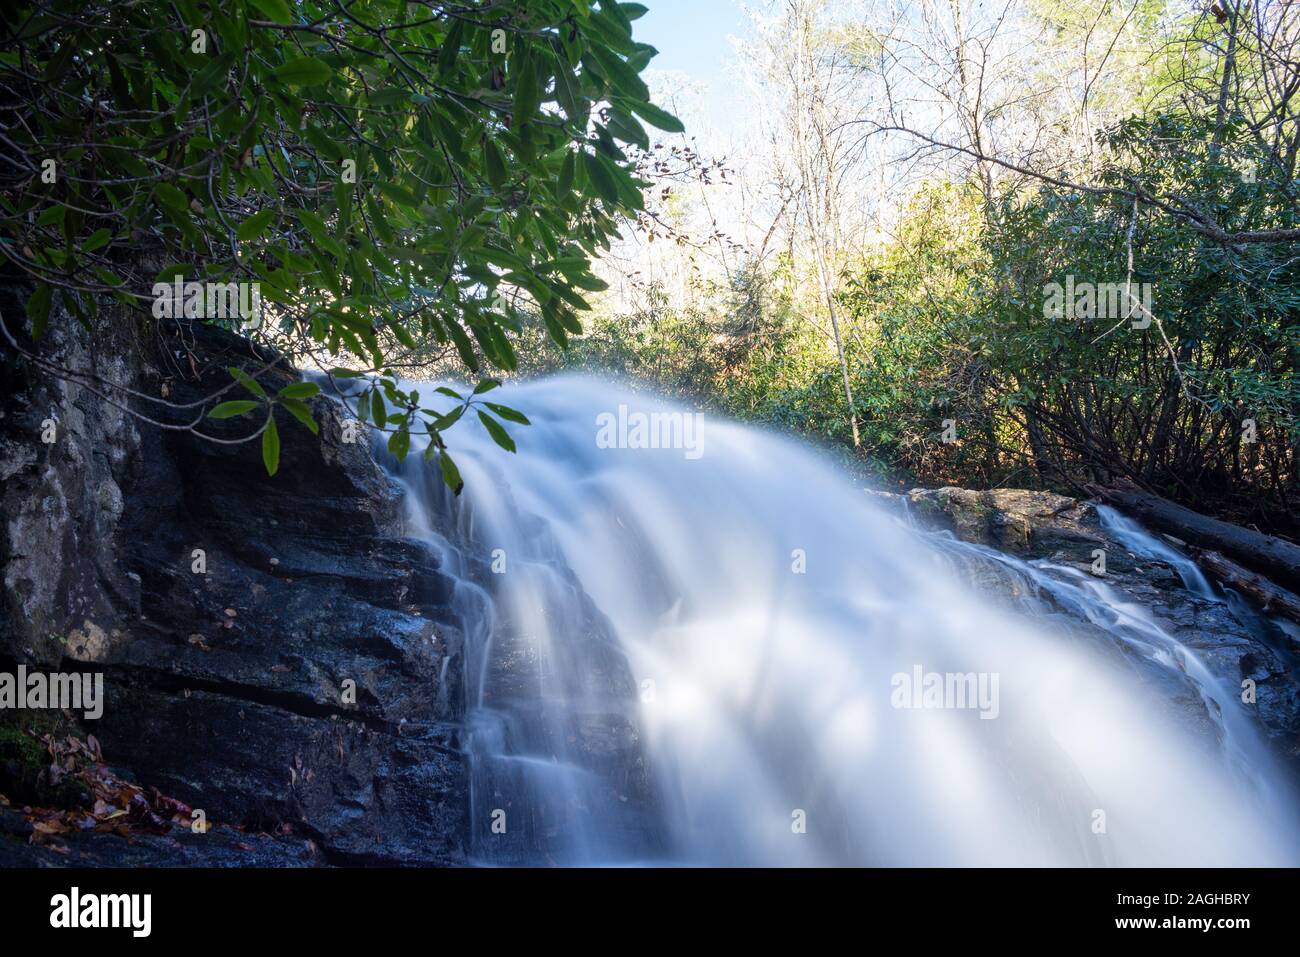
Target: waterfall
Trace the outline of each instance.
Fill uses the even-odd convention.
[[[1154,537],[1133,520],[1122,515],[1109,506],[1099,504],[1098,509],[1102,526],[1117,540],[1138,555],[1163,561],[1171,566],[1179,576],[1187,590],[1201,597],[1216,601],[1221,600],[1200,569],[1192,560],[1178,552],[1168,544]]]
[[[1278,865],[1299,863],[1293,795],[1233,687],[1225,686],[1139,606],[1103,581],[1073,567],[1020,559],[908,527],[881,509],[821,453],[798,442],[708,415],[702,418],[645,394],[586,377],[559,377],[503,387],[485,397],[525,411],[533,425],[512,427],[519,453],[505,453],[468,414],[446,437],[467,486],[453,499],[416,438],[404,466],[384,458],[404,488],[409,532],[437,550],[457,585],[455,604],[465,623],[464,676],[473,858],[480,863],[750,865]],[[1167,558],[1167,547],[1113,513],[1105,519],[1128,548]],[[405,383],[431,397],[432,384]]]

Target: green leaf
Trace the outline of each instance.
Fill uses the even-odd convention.
[[[438,58],[438,70],[441,77],[446,78],[451,74],[459,55],[463,34],[463,21],[457,18],[453,22],[439,51]]]
[[[322,243],[330,238],[324,220],[314,212],[304,209],[297,209],[294,214],[300,220],[318,243]]]
[[[458,322],[453,319],[448,319],[446,323],[447,330],[462,360],[472,371],[477,372],[479,365],[477,357],[474,352],[471,342]]]
[[[267,398],[267,394],[261,385],[244,372],[236,367],[230,367],[228,370],[232,377],[249,391],[262,398]]]
[[[455,495],[459,496],[465,485],[457,467],[449,454],[444,449],[439,456],[439,465],[445,482]]]
[[[510,452],[516,452],[516,447],[513,440],[502,426],[494,418],[479,410],[477,415],[494,442],[502,448]]]
[[[273,416],[268,419],[266,430],[263,432],[262,447],[262,457],[268,476],[274,476],[278,469],[281,446],[277,428]]]
[[[339,161],[345,158],[344,152],[341,146],[316,124],[312,123],[303,130],[303,134],[319,154],[335,161]]]
[[[684,126],[679,119],[666,111],[648,102],[634,99],[625,100],[626,105],[648,123],[661,130],[671,133],[679,133],[684,132]]]
[[[314,434],[319,434],[319,427],[312,415],[309,406],[304,402],[298,399],[285,397],[282,395],[277,398],[278,403]]]
[[[484,143],[484,160],[486,173],[489,181],[494,187],[500,187],[505,183],[507,174],[503,155],[493,138],[487,138]]]
[[[634,52],[635,47],[631,39],[630,32],[622,24],[627,21],[621,21],[615,17],[606,9],[601,9],[586,20],[584,24],[596,37],[610,48],[628,53]]]
[[[108,243],[112,235],[111,230],[105,228],[101,228],[89,236],[82,247],[82,252],[87,253],[96,251]]]
[[[587,273],[576,272],[568,275],[569,280],[575,285],[585,290],[598,292],[603,291],[609,288],[608,283],[597,277]]]
[[[583,152],[582,156],[586,171],[600,198],[612,205],[617,203],[619,199],[619,191],[611,171],[605,166],[604,161],[593,153]]]
[[[66,207],[62,205],[56,205],[48,208],[37,217],[35,225],[38,227],[60,224],[62,223],[66,214]]]
[[[643,72],[653,58],[658,55],[659,50],[647,44],[636,43],[634,51],[628,54],[627,61],[630,66],[639,73]]]
[[[419,199],[408,189],[397,184],[386,182],[379,182],[376,187],[382,194],[395,203],[408,207],[418,207],[420,203]]]
[[[409,102],[411,92],[409,88],[401,86],[391,86],[372,91],[367,96],[368,104],[373,107],[388,106],[401,102]]]
[[[643,150],[649,150],[650,146],[648,135],[642,126],[634,117],[611,110],[608,126],[611,132],[624,142],[633,143]]]
[[[532,57],[528,52],[528,48],[524,46],[523,51],[514,64],[517,75],[512,109],[516,124],[522,123],[532,117],[538,110],[541,94],[537,74]]]
[[[479,395],[491,390],[500,386],[500,380],[492,378],[487,378],[479,382],[473,390],[473,395]]]
[[[327,11],[295,0],[243,0],[229,4],[176,0],[167,18],[148,4],[125,5],[119,31],[140,41],[106,51],[81,35],[91,26],[64,15],[63,4],[38,4],[21,29],[33,49],[0,53],[0,71],[30,67],[42,82],[31,85],[25,145],[59,162],[59,181],[21,194],[0,190],[0,217],[15,227],[5,239],[38,269],[17,322],[40,337],[58,320],[92,325],[129,288],[148,290],[148,271],[218,282],[257,279],[282,335],[305,335],[339,361],[376,372],[405,354],[443,347],[472,383],[520,367],[530,312],[548,307],[546,330],[565,342],[595,281],[585,267],[557,271],[543,263],[608,249],[638,188],[621,150],[655,135],[632,101],[648,100],[643,75],[654,48],[633,41],[628,24],[644,7],[597,0],[509,0],[504,4],[366,3]],[[290,385],[295,379],[234,354],[246,367],[195,414],[205,415],[226,398],[251,432],[264,405],[312,414],[310,387]],[[417,403],[385,394],[374,404],[391,435]],[[354,406],[376,377],[348,369],[335,381],[358,380],[346,402]],[[187,42],[187,29],[205,24],[216,46],[200,55]],[[532,298],[532,305],[489,306],[493,293],[513,288]],[[486,412],[512,435],[516,421],[467,396],[455,404]],[[513,33],[506,57],[490,54],[490,32],[499,25]],[[356,162],[357,181],[341,183],[343,159]],[[103,107],[87,120],[76,108],[88,98]],[[611,111],[590,123],[597,98],[610,101]],[[149,246],[143,273],[134,251]]]
[[[418,348],[418,344],[407,328],[399,322],[392,322],[386,327],[399,341],[404,346],[408,349],[414,350]]]
[[[39,341],[43,335],[47,325],[52,303],[52,286],[41,282],[27,302],[26,311],[31,325],[33,341]]]
[[[410,437],[408,429],[404,427],[391,435],[387,444],[388,450],[400,461],[404,460],[409,450],[410,442]]]
[[[243,221],[236,229],[236,238],[241,241],[248,241],[260,235],[272,221],[277,213],[273,210],[267,209],[256,213]]]
[[[282,24],[292,24],[292,12],[285,0],[250,0],[250,3],[265,15],[271,21]]]
[[[429,424],[430,431],[441,432],[451,427],[462,415],[465,410],[466,406],[460,405],[444,415],[435,416]]]
[[[522,124],[536,113],[542,98],[541,86],[537,80],[537,70],[532,58],[532,49],[526,46],[520,48],[519,55],[512,58],[511,65],[515,74],[515,98],[511,107],[516,125]]]
[[[125,281],[111,271],[97,267],[92,270],[105,285],[112,287],[117,287],[125,285]]]
[[[485,405],[501,418],[524,425],[530,425],[531,423],[523,413],[510,407],[491,402],[484,402]]]
[[[600,5],[601,12],[609,15],[618,25],[620,29],[630,35],[632,30],[631,21],[627,11],[621,3],[601,0]]]
[[[557,186],[557,196],[562,200],[571,191],[576,173],[576,154],[572,151],[568,151],[562,164]]]
[[[580,94],[575,79],[563,63],[558,63],[555,78],[555,91],[557,100],[569,120],[577,120],[584,116],[586,112],[585,107],[586,100]]]
[[[189,200],[185,193],[171,183],[161,182],[155,185],[155,194],[163,205],[180,212],[188,217],[189,209]]]
[[[614,52],[602,47],[594,46],[583,58],[583,62],[609,81],[616,93],[635,99],[644,101],[649,99],[649,90],[634,68]]]
[[[281,389],[277,394],[278,397],[285,398],[303,399],[313,397],[319,394],[320,390],[316,383],[303,381],[291,384]]]
[[[208,413],[208,417],[214,419],[225,419],[243,415],[262,405],[258,402],[253,400],[234,400],[221,403],[216,406]]]
[[[327,64],[321,60],[313,57],[300,57],[286,63],[271,72],[271,77],[275,80],[291,87],[315,86],[327,82],[334,73]]]

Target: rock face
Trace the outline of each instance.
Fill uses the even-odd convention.
[[[124,508],[123,484],[128,480],[140,440],[131,417],[93,393],[94,385],[78,386],[39,372],[5,345],[0,351],[0,376],[12,393],[0,403],[0,517],[3,521],[0,555],[3,571],[3,649],[50,661],[62,655],[56,639],[67,634],[67,621],[77,616],[93,622],[112,618],[116,596],[128,593],[132,583],[117,560],[114,534]],[[116,382],[137,382],[140,366],[120,356],[105,359],[82,336],[69,334],[67,325],[51,329],[45,351],[67,367],[85,370]],[[21,298],[10,294],[2,296],[4,317],[22,315]]]
[[[1049,562],[1092,574],[1098,548],[1105,553],[1105,574],[1099,580],[1142,608],[1168,634],[1195,653],[1226,688],[1237,689],[1246,678],[1254,681],[1257,699],[1251,707],[1261,729],[1284,758],[1300,771],[1300,683],[1296,673],[1298,643],[1280,624],[1266,619],[1233,594],[1203,595],[1188,590],[1170,561],[1133,551],[1104,526],[1094,504],[1047,492],[1011,489],[982,491],[943,487],[935,490],[917,489],[905,495],[881,495],[886,503],[921,527],[950,532],[959,540],[989,546],[1025,559]],[[1193,720],[1209,725],[1204,704],[1194,692],[1166,684],[1160,694]],[[976,568],[974,575],[990,591],[1021,587],[999,575],[983,575]],[[1078,610],[1057,605],[1054,611],[1079,620]],[[1176,550],[1179,543],[1168,540],[1167,546]]]
[[[312,401],[320,437],[287,416],[277,416],[285,467],[272,478],[260,467],[260,443],[219,444],[202,441],[184,429],[139,427],[90,390],[45,379],[7,405],[4,423],[5,566],[3,659],[49,670],[102,671],[107,682],[104,717],[86,724],[110,758],[148,784],[204,812],[208,819],[297,837],[280,843],[284,863],[454,863],[464,859],[466,771],[460,749],[462,627],[447,605],[451,585],[422,545],[402,538],[395,489],[361,444],[343,444],[338,407],[323,397]],[[174,403],[153,414],[173,424],[193,417],[184,407],[227,384],[227,365],[258,367],[271,357],[254,355],[242,339],[197,326],[191,340],[168,338],[162,347],[173,375],[116,366],[99,374]],[[233,439],[257,426],[238,420],[201,425],[206,433]],[[50,351],[72,368],[93,369],[88,356],[66,347]],[[56,438],[48,446],[37,439],[43,417],[58,419]],[[296,377],[275,370],[261,381],[274,389]]]
[[[1020,556],[1043,557],[1058,551],[1102,544],[1092,507],[1071,498],[1049,492],[1009,489],[981,491],[947,487],[934,490],[915,489],[905,497],[911,513],[923,523],[952,530],[961,540],[982,543]]]
[[[177,334],[161,334],[156,363],[101,363],[79,335],[42,343],[43,356],[171,404],[133,398],[132,405],[165,425],[140,425],[107,400],[117,396],[90,377],[81,385],[29,374],[31,367],[6,349],[4,374],[19,387],[0,404],[4,587],[0,618],[0,670],[102,671],[106,686],[104,715],[80,728],[96,736],[106,758],[140,783],[202,811],[209,821],[243,829],[135,837],[91,833],[62,835],[60,851],[28,844],[20,826],[0,827],[0,864],[460,864],[468,860],[471,837],[464,691],[465,633],[476,624],[451,606],[455,584],[426,545],[404,535],[399,488],[376,463],[365,441],[344,442],[341,407],[322,396],[310,401],[320,436],[278,411],[282,467],[268,478],[257,441],[234,442],[258,427],[253,418],[200,422],[198,429],[225,442],[202,441],[187,429],[203,399],[230,382],[227,366],[256,371],[269,392],[297,378],[238,337],[196,325]],[[606,643],[605,667],[633,693],[626,661]],[[41,442],[42,422],[56,422],[51,442]],[[494,664],[506,680],[510,661]]]

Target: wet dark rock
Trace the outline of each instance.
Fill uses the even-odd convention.
[[[90,388],[31,373],[30,365],[5,352],[1,371],[16,387],[0,403],[0,553],[5,569],[0,601],[0,661],[48,670],[94,670],[105,674],[105,715],[81,727],[135,781],[202,811],[216,826],[207,835],[66,833],[45,844],[28,844],[21,813],[6,810],[0,831],[0,865],[438,865],[467,863],[472,844],[465,699],[466,633],[480,623],[452,605],[457,585],[425,543],[405,536],[400,487],[377,465],[366,438],[345,442],[342,407],[322,396],[310,401],[319,436],[282,412],[275,416],[282,443],[280,471],[267,477],[257,441],[213,443],[185,431],[138,424]],[[70,322],[52,322],[43,355],[172,404],[131,403],[173,426],[189,423],[199,400],[230,384],[229,365],[255,372],[270,393],[298,375],[239,337],[202,325],[159,332],[151,362],[100,358],[130,353],[112,331],[89,345]],[[631,673],[605,619],[583,594],[581,621],[567,622],[591,709],[537,731],[571,740],[635,829],[649,802],[649,775],[642,757]],[[528,635],[503,619],[486,692],[524,713],[543,707]],[[522,788],[507,797],[530,824],[510,834],[517,847],[500,859],[545,863],[556,812]],[[446,539],[466,551],[465,574],[491,594],[497,583],[471,541],[456,534],[459,502],[445,502]],[[256,429],[253,417],[200,423],[205,434],[232,441]],[[511,791],[516,775],[483,770],[493,787]],[[54,443],[39,440],[45,419],[59,423]],[[548,740],[513,741],[528,753],[546,751]],[[572,573],[559,566],[552,572],[581,594]]]
[[[92,832],[68,833],[46,844],[32,845],[20,834],[8,835],[5,830],[5,809],[0,809],[0,867],[251,867],[319,866],[328,863],[311,841],[299,837],[244,833],[227,827],[214,827],[203,835],[179,826],[164,834],[137,834],[128,839],[114,834]],[[16,812],[10,816],[22,819]]]
[[[1249,709],[1281,756],[1300,768],[1300,681],[1295,644],[1281,625],[1262,616],[1236,595],[1222,592],[1216,600],[1190,592],[1170,563],[1133,553],[1104,528],[1093,503],[1047,492],[1012,489],[983,491],[943,488],[914,490],[904,495],[880,494],[881,501],[898,515],[920,527],[948,532],[963,541],[989,546],[1028,559],[1055,563],[1091,573],[1097,548],[1105,551],[1105,584],[1130,598],[1176,640],[1196,653],[1213,675],[1229,689],[1241,688],[1245,678],[1254,681],[1257,700]],[[1207,732],[1213,726],[1204,703],[1190,686],[1157,669],[1143,669],[1145,678],[1160,685],[1156,698]],[[1004,576],[974,572],[974,577],[993,593],[1009,587]],[[1080,633],[1091,628],[1067,609],[1057,608]],[[1098,642],[1109,640],[1101,629],[1093,629]],[[1179,543],[1163,539],[1173,549]],[[1128,653],[1140,667],[1139,656]]]
[[[11,808],[0,807],[0,837],[15,838],[26,838],[34,832],[32,826],[23,814]],[[0,848],[5,846],[0,842]]]
[[[935,489],[915,489],[905,495],[887,497],[897,506],[927,527],[951,530],[960,540],[984,544],[1022,557],[1039,558],[1063,551],[1069,554],[1086,554],[1105,543],[1105,537],[1099,533],[1094,510],[1088,503],[1050,492],[1015,489],[973,490],[951,487]]]
[[[283,446],[280,472],[266,476],[258,442],[215,445],[183,431],[137,426],[87,389],[41,378],[5,402],[0,428],[5,574],[0,657],[48,670],[93,669],[106,675],[104,718],[84,723],[112,761],[129,768],[140,781],[205,812],[209,819],[268,833],[290,827],[297,840],[256,844],[248,863],[445,864],[463,862],[467,819],[466,774],[461,746],[463,626],[447,604],[453,586],[424,545],[403,537],[397,489],[374,461],[365,442],[343,443],[340,409],[324,397],[312,401],[319,437],[290,417],[276,415]],[[162,341],[154,367],[98,366],[77,338],[46,345],[58,359],[184,406],[228,384],[227,365],[258,369],[276,357],[254,352],[242,338],[196,326]],[[240,863],[240,849],[197,834],[176,844],[150,839],[131,845],[111,834],[74,839],[92,862]],[[203,431],[232,438],[252,431],[249,421],[203,422]],[[53,445],[39,441],[40,421],[51,416],[62,424]],[[272,390],[297,378],[295,372],[274,370],[260,380]],[[164,408],[150,413],[179,422],[193,413]]]

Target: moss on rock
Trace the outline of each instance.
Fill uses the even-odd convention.
[[[93,801],[93,793],[84,782],[70,775],[56,777],[58,783],[51,784],[50,768],[52,761],[49,752],[39,736],[46,733],[59,734],[62,730],[60,721],[46,716],[36,715],[20,720],[9,719],[0,722],[0,792],[15,803],[68,809],[89,806]]]

